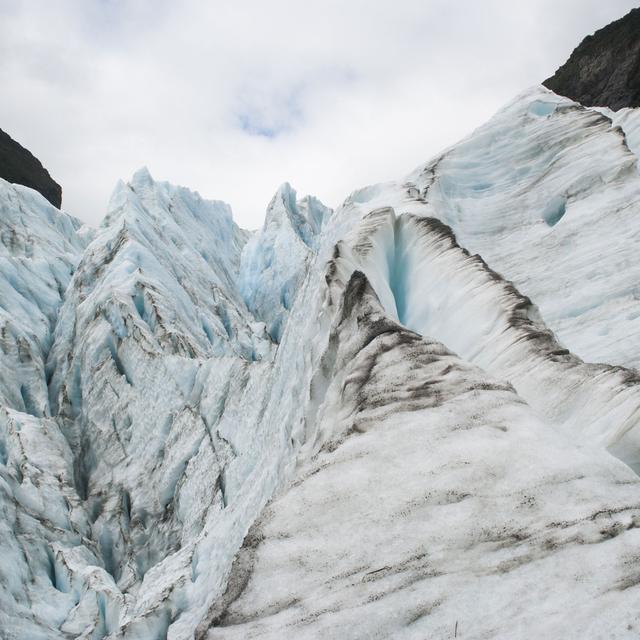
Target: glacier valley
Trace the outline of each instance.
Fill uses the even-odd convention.
[[[640,177],[640,109],[588,108],[539,86],[524,92],[472,134],[400,180],[358,189],[334,210],[284,184],[275,192],[262,228],[253,234],[236,226],[229,205],[152,178],[146,168],[116,186],[101,227],[90,229],[28,188],[0,182],[0,639],[183,640],[355,638],[637,638],[640,633]]]

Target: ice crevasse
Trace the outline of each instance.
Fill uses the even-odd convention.
[[[263,227],[253,234],[235,225],[228,205],[152,178],[146,169],[117,185],[101,227],[90,230],[28,189],[0,182],[0,638],[220,639],[224,638],[637,637],[640,545],[640,351],[637,236],[640,232],[639,120],[635,110],[589,109],[537,86],[519,96],[478,130],[401,180],[355,190],[335,211],[284,184],[270,202]]]

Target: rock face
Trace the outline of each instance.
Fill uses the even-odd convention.
[[[55,207],[60,208],[62,199],[62,187],[54,181],[38,159],[30,152],[14,140],[4,131],[0,130],[0,177],[11,183],[27,186],[39,192]]]
[[[584,39],[571,55],[567,62],[557,70],[553,76],[544,81],[544,85],[555,92],[573,99],[587,106],[605,106],[615,110],[623,108],[640,106],[640,8],[636,8],[624,17],[610,24]]]

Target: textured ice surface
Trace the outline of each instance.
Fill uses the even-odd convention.
[[[525,92],[471,136],[412,174],[409,179],[427,201],[424,212],[449,224],[463,247],[482,256],[490,266],[514,282],[523,293],[533,299],[562,343],[585,360],[628,366],[640,365],[640,323],[637,310],[640,263],[637,259],[636,221],[640,210],[640,178],[637,165],[638,125],[636,110],[625,110],[613,119],[553,94],[541,87]],[[541,103],[555,105],[554,110],[540,108]]]
[[[638,478],[625,466],[545,424],[510,386],[465,363],[440,344],[413,333],[389,319],[362,273],[355,271],[346,285],[334,329],[335,373],[317,429],[321,436],[299,467],[289,490],[274,500],[251,529],[232,571],[226,600],[222,599],[206,638],[408,638],[447,637],[500,638],[563,637],[633,637],[637,632],[637,570],[634,566],[639,543]]]
[[[296,193],[289,184],[283,184],[275,195],[268,207],[264,227],[249,240],[242,253],[240,277],[240,290],[248,307],[258,318],[266,323],[268,333],[276,342],[280,341],[288,314],[294,302],[299,288],[307,273],[310,261],[317,247],[323,224],[332,212],[315,198],[308,196],[300,201],[296,201]]]
[[[0,380],[0,398],[9,406],[39,417],[50,415],[48,404],[45,369],[44,365],[52,340],[52,333],[65,290],[87,240],[77,234],[80,222],[58,210],[35,191],[19,185],[12,185],[0,179],[0,320],[2,347],[0,351],[0,365],[2,369]]]
[[[231,638],[637,637],[640,622],[637,610],[640,507],[640,386],[633,366],[638,363],[637,245],[639,120],[635,109],[614,113],[583,108],[540,87],[524,93],[480,129],[403,180],[358,189],[335,211],[283,184],[269,205],[263,228],[253,235],[235,226],[228,205],[154,179],[144,169],[116,187],[102,226],[93,231],[51,206],[35,192],[0,181],[0,638],[171,639]]]

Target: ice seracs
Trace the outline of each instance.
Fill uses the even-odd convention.
[[[216,638],[423,637],[634,637],[640,627],[637,611],[640,499],[640,396],[636,366],[638,337],[635,242],[640,184],[636,153],[636,113],[586,109],[539,87],[523,93],[482,128],[401,180],[357,189],[336,211],[284,184],[270,202],[262,229],[252,234],[234,224],[229,206],[153,178],[145,168],[117,185],[101,228],[91,232],[29,190],[0,182],[0,360],[0,634],[7,638],[212,639]]]
[[[286,182],[280,187],[268,207],[264,227],[248,241],[242,253],[240,277],[240,290],[248,307],[258,318],[266,323],[268,333],[276,342],[280,341],[288,313],[292,306],[299,288],[307,273],[310,261],[318,244],[323,225],[332,212],[314,197],[308,196],[301,200],[296,201],[296,191]]]

